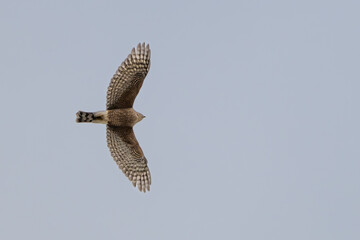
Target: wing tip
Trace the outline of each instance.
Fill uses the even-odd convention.
[[[147,193],[145,192],[150,192],[150,185],[145,183],[146,184],[142,183],[136,183],[132,182],[132,183],[134,187],[135,188],[139,188],[137,189],[141,192]]]
[[[137,53],[141,55],[145,55],[148,59],[150,58],[150,54],[151,52],[149,43],[143,42],[142,43],[138,43],[137,48]]]
[[[131,175],[128,177],[132,184],[135,188],[139,188],[137,189],[141,192],[151,191],[150,190],[151,181],[150,172],[148,171],[144,173],[141,174],[143,175],[131,176]]]

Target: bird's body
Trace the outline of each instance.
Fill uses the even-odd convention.
[[[79,122],[89,122],[96,123],[107,124],[114,127],[132,127],[137,123],[142,120],[145,116],[144,116],[140,113],[136,112],[133,108],[125,108],[121,109],[115,109],[103,111],[93,112],[86,112],[80,111],[77,113],[77,117],[76,121]]]
[[[133,109],[133,104],[136,97],[150,68],[150,48],[143,43],[138,45],[136,50],[134,49],[117,70],[112,79],[108,88],[107,97],[107,107],[106,111],[88,112],[79,111],[76,115],[76,122],[102,123],[107,125],[107,142],[112,156],[119,167],[134,185],[138,187],[140,191],[150,190],[151,179],[150,172],[147,165],[147,160],[144,155],[142,150],[137,141],[133,131],[133,126],[145,117]]]

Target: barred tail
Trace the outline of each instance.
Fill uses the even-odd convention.
[[[78,111],[76,114],[76,122],[93,122],[94,119],[95,121],[95,117],[94,113],[90,112],[88,112]]]
[[[80,123],[85,122],[107,124],[108,122],[107,111],[89,112],[78,111],[76,114],[76,122]]]

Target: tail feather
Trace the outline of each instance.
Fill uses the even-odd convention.
[[[76,122],[93,122],[95,120],[95,116],[94,113],[90,112],[88,112],[78,111],[76,114]]]

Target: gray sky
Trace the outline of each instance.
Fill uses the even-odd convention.
[[[2,1],[0,11],[0,100],[1,104],[0,171],[0,239],[165,239],[275,239],[317,239],[360,239],[360,152],[359,74],[360,53],[360,1],[223,1],[122,1],[7,1]],[[135,109],[148,117],[134,128],[136,135],[148,159],[153,181],[150,193],[142,194],[135,189],[117,167],[106,146],[105,125],[75,124],[75,114],[78,110],[95,111],[104,109],[107,86],[116,69],[137,43],[149,42],[152,50],[152,63],[150,72],[135,103]]]

